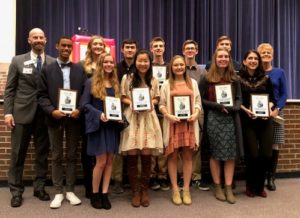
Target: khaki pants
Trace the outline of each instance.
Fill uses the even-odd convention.
[[[123,178],[123,156],[120,154],[115,154],[114,157],[113,162],[112,177],[111,175],[112,180],[116,181],[117,182],[122,182]]]
[[[167,157],[164,155],[161,155],[157,156],[152,156],[151,171],[151,178],[166,179],[167,179]]]

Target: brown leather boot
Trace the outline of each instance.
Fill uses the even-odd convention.
[[[150,178],[151,168],[151,159],[152,155],[141,155],[142,172],[141,173],[141,205],[145,207],[147,207],[150,205],[150,201],[148,193],[149,182]]]
[[[127,158],[127,163],[128,175],[130,184],[132,191],[132,198],[131,203],[133,207],[140,207],[141,201],[140,191],[139,187],[138,174],[138,170],[137,166],[138,156],[136,155],[128,155]]]

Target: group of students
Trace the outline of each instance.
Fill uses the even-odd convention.
[[[29,67],[33,71],[24,70],[26,60],[22,60],[18,69],[13,58],[10,68],[4,99],[5,123],[12,128],[12,158],[10,165],[8,182],[12,193],[11,207],[21,206],[24,188],[21,182],[23,168],[29,140],[22,142],[23,149],[14,148],[21,145],[13,142],[14,135],[29,135],[33,132],[22,132],[25,125],[35,126],[32,120],[20,123],[20,130],[16,132],[17,123],[13,118],[19,116],[13,107],[19,103],[15,97],[19,94],[21,84],[30,79],[36,79],[34,96],[35,100],[34,113],[37,107],[45,116],[52,155],[52,180],[56,193],[50,205],[51,208],[59,208],[64,200],[63,179],[63,138],[65,129],[66,143],[66,199],[74,206],[82,202],[74,193],[76,169],[76,147],[82,134],[82,162],[85,175],[86,196],[90,198],[91,204],[96,209],[111,209],[111,204],[108,197],[109,184],[112,177],[117,185],[122,182],[122,167],[126,167],[132,193],[131,202],[133,207],[147,207],[151,204],[148,192],[150,180],[151,186],[168,190],[168,176],[172,187],[172,202],[176,205],[190,205],[192,201],[190,190],[191,180],[200,185],[201,180],[200,148],[201,138],[209,145],[210,155],[209,163],[213,182],[213,191],[216,199],[233,203],[237,202],[232,189],[235,161],[239,157],[245,157],[246,171],[246,194],[250,197],[258,196],[265,197],[264,182],[268,171],[268,189],[275,190],[274,177],[278,155],[278,145],[284,143],[283,126],[275,124],[270,118],[259,118],[251,111],[250,94],[268,94],[270,102],[270,117],[281,115],[287,97],[284,70],[272,67],[273,49],[270,44],[262,43],[257,50],[250,50],[245,54],[241,66],[230,57],[231,41],[226,35],[218,39],[215,52],[211,62],[206,66],[207,71],[198,66],[194,58],[198,53],[198,43],[192,40],[185,41],[182,48],[184,56],[178,55],[172,57],[169,64],[164,62],[165,41],[160,37],[154,37],[149,44],[153,59],[149,51],[138,48],[137,41],[130,39],[123,40],[121,51],[125,58],[117,65],[112,55],[106,52],[104,40],[101,36],[93,36],[88,44],[85,59],[77,64],[73,64],[68,60],[72,50],[72,40],[64,36],[57,41],[58,58],[45,63],[46,57],[43,50],[46,40],[42,30],[35,28],[29,34],[29,42],[32,47],[32,62]],[[77,108],[69,115],[57,109],[58,89],[77,90]],[[149,88],[152,107],[149,111],[133,111],[132,93],[133,88]],[[108,120],[104,112],[105,96],[120,97],[123,107],[123,119],[119,121]],[[191,101],[191,116],[183,121],[173,114],[173,96],[189,96]],[[233,106],[225,106],[216,102],[215,85],[231,84],[232,90]],[[162,85],[153,75],[152,67],[156,65],[168,65],[168,76]],[[43,183],[34,188],[34,195],[41,200],[50,200]],[[178,185],[178,171],[182,171],[183,183],[182,194]],[[38,57],[41,53],[44,66],[38,73]],[[225,186],[223,191],[221,175],[224,167]],[[45,173],[37,176],[36,181],[47,178]],[[22,102],[33,110],[32,102]],[[139,173],[139,159],[142,168]],[[34,141],[37,148],[40,142]],[[183,163],[179,168],[178,160]]]

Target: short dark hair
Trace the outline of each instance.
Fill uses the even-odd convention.
[[[125,44],[135,44],[137,49],[138,49],[138,45],[137,41],[131,38],[126,38],[128,39],[124,39],[122,42],[122,48],[124,48]]]
[[[72,41],[72,38],[68,36],[62,35],[64,36],[60,36],[57,41],[56,44],[59,44],[62,39],[67,39]]]

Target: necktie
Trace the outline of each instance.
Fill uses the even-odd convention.
[[[36,67],[38,72],[40,73],[41,72],[42,64],[42,59],[40,55],[38,55],[37,58],[37,66]]]

